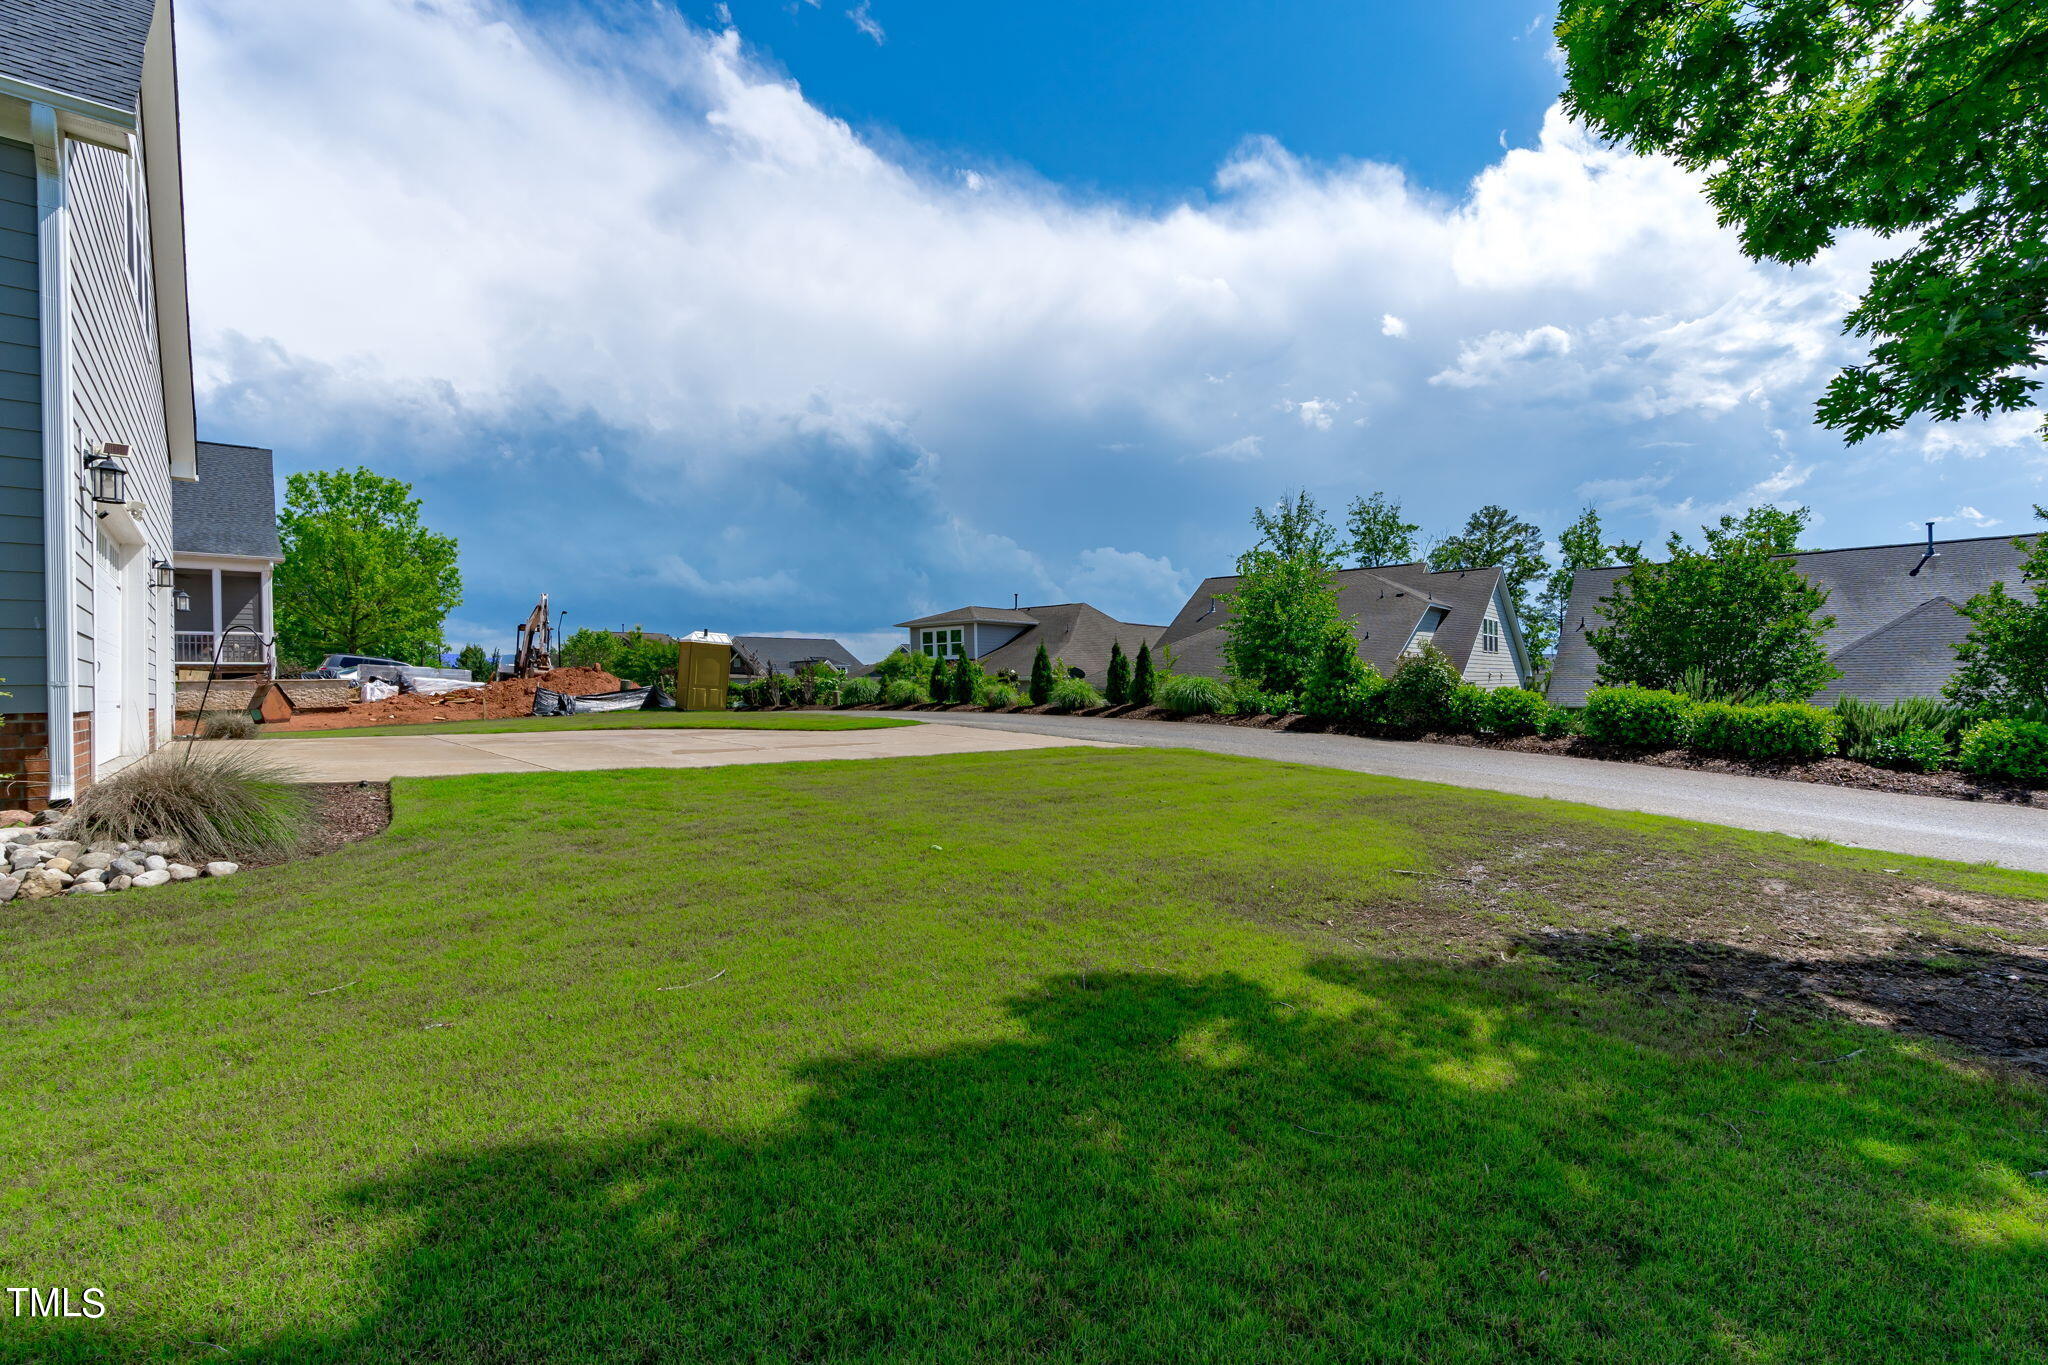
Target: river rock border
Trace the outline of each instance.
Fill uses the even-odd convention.
[[[5,856],[5,872],[0,874],[0,902],[67,895],[96,894],[146,888],[181,881],[233,875],[241,869],[232,861],[181,862],[182,842],[173,838],[126,842],[98,841],[88,844],[62,837],[58,825],[0,828],[0,852]]]

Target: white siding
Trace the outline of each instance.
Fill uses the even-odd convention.
[[[160,735],[170,726],[169,610],[163,593],[150,586],[149,562],[171,557],[171,494],[164,400],[155,329],[145,191],[140,168],[132,157],[91,143],[67,142],[64,161],[70,212],[71,456],[74,472],[96,442],[120,442],[131,447],[129,497],[145,506],[139,519],[144,538],[130,571],[128,641],[147,684],[146,697],[131,694],[130,704],[157,708]],[[93,666],[96,636],[118,625],[96,619],[93,602],[94,506],[82,480],[76,480],[73,544],[77,583],[75,709],[82,712],[94,709]],[[139,714],[128,721],[129,732],[141,734]]]
[[[1465,681],[1489,689],[1521,685],[1521,677],[1516,666],[1513,643],[1497,594],[1489,600],[1483,622],[1491,623],[1497,637],[1499,647],[1490,651],[1486,649],[1487,627],[1484,623],[1472,648],[1463,676]]]

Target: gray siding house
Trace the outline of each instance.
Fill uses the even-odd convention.
[[[1404,658],[1427,644],[1443,652],[1466,681],[1488,689],[1526,685],[1532,673],[1518,620],[1498,568],[1435,572],[1420,562],[1336,571],[1334,575],[1340,613],[1352,621],[1361,658],[1389,676]],[[1239,585],[1235,575],[1205,579],[1164,632],[1162,644],[1171,649],[1177,672],[1224,678],[1229,608],[1222,599]]]
[[[200,441],[197,445],[198,480],[173,485],[173,562],[177,604],[173,656],[179,679],[274,676],[272,572],[283,557],[277,522],[271,449]]]
[[[1050,657],[1080,671],[1085,679],[1099,686],[1105,678],[1112,644],[1120,644],[1125,652],[1134,656],[1142,644],[1158,645],[1163,626],[1118,621],[1085,602],[1009,608],[963,607],[898,623],[909,632],[908,651],[940,658],[972,658],[991,674],[1009,671],[1028,678],[1039,646],[1043,643]]]
[[[169,0],[0,0],[0,680],[0,763],[7,799],[35,806],[64,799],[168,737],[172,721],[172,481],[197,477],[186,299],[175,77]]]
[[[1829,592],[1823,611],[1837,621],[1822,641],[1842,675],[1812,699],[1825,706],[1845,695],[1880,705],[1908,697],[1937,697],[1957,666],[1953,646],[1965,637],[1970,623],[1954,609],[1998,580],[2018,591],[2022,556],[2009,535],[1806,552],[1789,558],[1806,579]],[[1576,574],[1548,694],[1554,705],[1580,707],[1597,681],[1598,660],[1585,636],[1608,624],[1603,605],[1625,568],[1583,570]]]

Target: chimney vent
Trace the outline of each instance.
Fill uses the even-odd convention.
[[[1916,577],[1932,560],[1940,557],[1935,547],[1934,527],[1936,523],[1932,521],[1925,522],[1927,530],[1926,545],[1921,558],[1909,572],[1909,576]]]

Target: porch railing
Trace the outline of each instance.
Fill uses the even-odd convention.
[[[221,646],[219,657],[221,663],[239,666],[265,666],[271,661],[263,642],[243,632],[229,632]],[[215,660],[216,631],[177,631],[174,638],[175,662],[180,665],[211,664]]]

